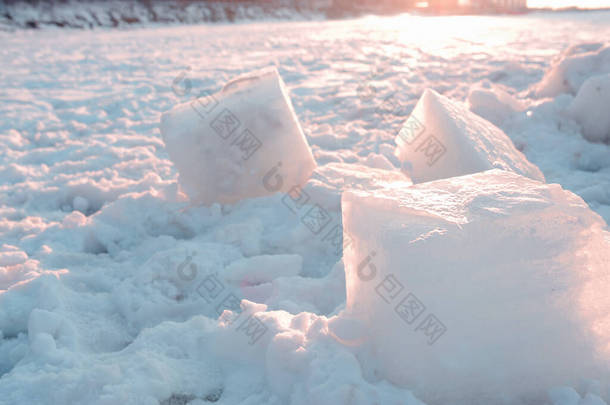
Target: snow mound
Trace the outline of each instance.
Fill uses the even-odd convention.
[[[523,104],[502,88],[489,82],[486,82],[479,86],[476,86],[471,89],[468,96],[468,103],[471,111],[498,126],[503,124],[511,115],[523,110],[525,108]]]
[[[264,196],[280,191],[286,192],[293,186],[305,183],[315,168],[315,162],[290,101],[286,88],[276,69],[268,69],[234,79],[225,85],[219,93],[213,95],[205,92],[193,101],[179,105],[163,115],[161,121],[161,131],[169,156],[179,172],[179,182],[192,201],[209,205],[213,203],[233,203],[245,198]]]
[[[542,80],[535,88],[535,94],[539,97],[555,97],[562,93],[576,94],[582,85],[589,77],[606,73],[610,73],[610,45],[605,45],[601,43],[586,43],[571,47],[567,50],[558,58],[545,75]]]
[[[457,176],[498,168],[515,172],[536,180],[544,181],[544,176],[536,166],[530,163],[524,155],[515,148],[512,142],[503,131],[471,111],[465,106],[440,95],[433,90],[427,89],[421,97],[413,111],[396,138],[397,147],[396,155],[403,163],[403,168],[416,183]]]
[[[603,220],[586,206],[581,198],[555,184],[547,185],[507,171],[491,170],[482,173],[374,192],[354,190],[345,193],[342,201],[345,237],[353,241],[344,252],[346,279],[346,316],[359,320],[370,333],[361,339],[365,354],[363,364],[377,375],[410,389],[427,403],[513,403],[521,399],[543,401],[547,389],[560,385],[576,385],[584,378],[607,381],[610,331],[610,301],[607,292],[610,287],[610,244]]]
[[[574,118],[582,127],[583,135],[587,140],[595,142],[602,142],[610,140],[610,116],[608,107],[610,104],[610,74],[590,77],[583,84],[568,109],[568,114]]]

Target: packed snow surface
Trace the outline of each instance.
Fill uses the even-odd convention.
[[[418,385],[391,381],[368,367],[368,353],[361,350],[367,326],[345,315],[345,275],[341,256],[355,241],[343,237],[340,198],[343,191],[410,187],[412,181],[402,173],[394,139],[427,87],[456,102],[468,102],[478,115],[495,123],[545,176],[547,184],[557,183],[579,196],[608,222],[610,218],[610,149],[607,143],[585,139],[587,126],[569,111],[583,82],[604,73],[603,45],[585,45],[610,37],[610,12],[538,14],[516,17],[376,17],[334,22],[276,23],[80,31],[46,29],[0,34],[0,341],[0,404],[296,404],[420,404],[425,397]],[[242,199],[232,205],[194,204],[179,183],[180,167],[174,163],[158,128],[162,113],[207,94],[217,94],[234,77],[275,66],[282,77],[317,166],[306,185],[282,193]],[[547,403],[593,405],[609,399],[604,384],[583,371],[581,382],[556,385],[541,378],[535,392],[548,392]],[[541,96],[537,91],[544,76],[552,73],[551,60],[574,45],[573,54],[592,54],[568,89]],[[580,218],[593,218],[575,197],[572,222],[565,218],[566,229],[549,236],[550,242],[565,237],[567,247]],[[502,275],[508,285],[542,286],[518,268]],[[472,195],[484,216],[498,215],[506,207]],[[603,250],[595,248],[560,253],[567,262],[576,262]],[[465,331],[457,325],[425,350],[429,353],[451,343],[451,334]],[[587,275],[566,278],[559,295],[582,287]],[[503,110],[484,108],[472,89],[483,89]],[[301,153],[278,147],[279,156],[268,156],[270,165]],[[481,387],[482,392],[496,399],[512,387]],[[575,375],[590,363],[587,352],[573,361]],[[451,306],[444,296],[431,294],[424,303]],[[382,336],[395,336],[399,324],[383,324]],[[519,251],[498,250],[508,262],[517,262]],[[558,330],[557,338],[575,337],[580,331]],[[547,186],[556,192],[547,202],[566,194],[558,186]],[[432,312],[445,324],[452,320],[451,314]],[[489,373],[496,376],[504,370],[500,361]],[[408,361],[401,366],[406,374],[415,372]],[[428,256],[442,261],[442,252],[434,252]],[[431,232],[430,239],[451,237]],[[610,326],[600,321],[597,328],[607,331]],[[502,235],[491,235],[486,247]],[[493,338],[485,330],[478,339]],[[492,253],[480,252],[489,263]],[[509,302],[521,306],[518,296]],[[465,278],[459,285],[472,287]]]

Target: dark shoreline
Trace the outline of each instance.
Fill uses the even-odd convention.
[[[355,1],[343,0],[323,0],[304,2],[297,0],[269,0],[261,3],[251,0],[226,0],[204,1],[182,0],[132,0],[114,1],[92,0],[87,1],[65,0],[0,0],[0,30],[31,29],[49,27],[81,29],[110,28],[136,26],[148,24],[169,24],[233,23],[275,20],[302,21],[325,19],[331,20],[353,18],[366,15],[393,15],[405,13],[427,16],[450,15],[518,15],[541,12],[579,12],[606,11],[610,9],[582,9],[574,7],[559,9],[549,9],[533,8],[510,11],[504,10],[461,8],[442,12],[405,6],[406,2],[388,1],[381,3],[364,0]]]

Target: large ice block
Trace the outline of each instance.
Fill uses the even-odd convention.
[[[465,106],[440,95],[433,90],[426,89],[396,138],[396,155],[403,163],[403,170],[417,183],[473,173],[496,168],[511,171],[544,182],[544,176],[536,166],[530,163],[522,153],[515,148],[511,140],[503,131],[481,117],[473,113]]]
[[[391,187],[373,192],[362,190],[347,190],[342,199],[344,236],[352,241],[344,251],[346,278],[346,317],[360,322],[370,333],[362,338],[363,366],[378,376],[411,389],[427,403],[473,404],[544,403],[546,390],[557,385],[577,386],[585,378],[608,381],[610,330],[610,244],[603,220],[586,206],[581,198],[555,184],[548,185],[510,172],[495,170],[405,187]]]
[[[193,201],[208,205],[214,203],[233,203],[245,198],[268,195],[279,191],[287,192],[292,186],[304,184],[315,168],[315,162],[292,106],[284,83],[275,69],[268,69],[238,78],[226,84],[220,92],[213,95],[206,93],[191,101],[177,106],[161,117],[161,132],[170,158],[178,170],[180,185]]]

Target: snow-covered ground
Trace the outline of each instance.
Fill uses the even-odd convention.
[[[158,128],[161,113],[206,91],[218,91],[228,79],[252,70],[275,65],[289,88],[291,99],[318,166],[308,189],[330,213],[328,229],[341,229],[340,188],[350,182],[370,190],[378,185],[363,174],[363,167],[397,170],[401,163],[394,155],[396,135],[426,87],[454,99],[470,102],[471,108],[503,129],[529,160],[540,168],[548,183],[557,183],[582,197],[606,222],[610,221],[610,145],[584,139],[604,140],[603,127],[582,125],[590,113],[607,123],[603,109],[587,109],[589,93],[577,96],[586,100],[572,104],[578,89],[556,95],[540,84],[553,59],[572,45],[610,39],[610,12],[540,13],[516,17],[374,17],[345,21],[166,27],[87,31],[48,29],[0,34],[0,403],[5,404],[295,404],[418,404],[408,387],[396,386],[366,370],[350,336],[357,328],[337,316],[346,302],[341,246],[325,233],[312,231],[281,194],[245,200],[229,206],[193,206],[178,187],[176,166],[170,161]],[[599,404],[603,384],[584,382],[576,388],[586,404]],[[578,404],[578,395],[564,387],[549,395],[555,404]],[[237,320],[217,316],[241,298],[251,301]],[[284,156],[267,156],[271,165]]]

